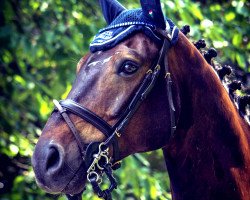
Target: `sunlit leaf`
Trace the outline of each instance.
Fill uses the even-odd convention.
[[[225,17],[226,21],[230,21],[234,20],[236,15],[235,14],[234,12],[229,12],[225,14]]]
[[[232,43],[234,44],[232,45],[239,46],[242,42],[242,35],[239,33],[235,33],[233,37]]]
[[[194,17],[199,19],[200,20],[204,19],[203,18],[202,12],[201,11],[197,5],[193,4],[193,6],[191,6],[192,13],[194,16]]]
[[[238,63],[240,67],[244,68],[245,66],[245,60],[243,56],[244,55],[242,55],[238,53],[236,55],[237,64]]]
[[[19,147],[13,144],[11,144],[10,143],[9,148],[12,154],[12,156],[15,156],[19,151]]]

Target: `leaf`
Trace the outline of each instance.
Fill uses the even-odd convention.
[[[203,20],[203,16],[200,9],[199,8],[196,4],[193,4],[190,9],[191,11],[192,9],[192,13],[194,17],[200,19],[198,20]]]
[[[236,60],[238,64],[241,68],[244,68],[245,66],[245,60],[244,56],[238,53],[236,55]]]
[[[9,148],[11,153],[11,156],[13,156],[17,155],[18,151],[19,153],[19,148],[14,144],[10,144]]]
[[[236,16],[234,12],[229,12],[225,14],[225,17],[226,21],[230,22],[230,21],[234,20]]]
[[[232,41],[233,45],[237,46],[241,46],[240,45],[242,42],[242,35],[239,33],[235,33],[237,34],[234,34]]]

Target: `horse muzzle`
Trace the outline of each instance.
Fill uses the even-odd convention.
[[[37,184],[48,193],[56,193],[75,194],[80,193],[83,189],[85,185],[86,179],[86,169],[85,164],[82,159],[80,154],[77,150],[77,145],[72,142],[65,146],[59,143],[52,140],[48,141],[44,140],[39,140],[35,148],[34,153],[32,157],[32,165],[35,173]]]

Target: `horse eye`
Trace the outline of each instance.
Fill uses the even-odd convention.
[[[125,62],[121,67],[119,71],[120,74],[125,75],[130,75],[134,74],[138,69],[140,67],[136,64],[130,61],[129,62]]]

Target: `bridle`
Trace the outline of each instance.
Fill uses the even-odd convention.
[[[112,170],[118,169],[120,167],[119,154],[119,150],[117,138],[121,137],[123,131],[141,103],[148,95],[153,88],[161,72],[161,64],[165,63],[165,76],[167,85],[166,87],[168,98],[171,127],[171,134],[172,136],[176,128],[175,123],[175,118],[174,114],[175,110],[172,96],[171,79],[171,75],[169,71],[166,53],[170,47],[171,36],[166,31],[158,30],[157,32],[164,38],[163,43],[156,65],[152,68],[148,70],[139,88],[129,104],[120,118],[113,127],[111,126],[104,120],[91,111],[72,100],[68,99],[59,101],[55,100],[53,101],[57,110],[58,110],[69,127],[75,138],[81,153],[82,158],[87,166],[87,179],[91,184],[94,191],[99,197],[108,200],[112,200],[111,192],[117,187],[117,183],[113,175]],[[87,145],[83,143],[81,138],[74,124],[68,116],[68,112],[75,114],[101,131],[107,138],[104,142],[93,142]],[[104,173],[106,174],[110,184],[109,188],[105,190],[101,190],[100,184]],[[81,199],[81,192],[80,194],[71,196],[67,195],[68,199]],[[110,144],[113,146],[113,158],[108,156]],[[164,61],[165,56],[165,62]]]
[[[171,46],[171,36],[165,30],[157,30],[157,33],[163,37],[163,42],[156,65],[148,70],[140,86],[129,104],[122,115],[113,127],[104,120],[91,111],[72,100],[68,99],[59,101],[55,100],[53,101],[57,110],[58,110],[70,129],[74,136],[80,150],[82,158],[87,166],[87,179],[91,184],[94,191],[99,197],[108,200],[112,200],[111,192],[117,188],[117,183],[113,175],[112,170],[118,169],[121,163],[119,159],[119,147],[117,138],[121,137],[124,129],[136,111],[139,106],[148,95],[153,88],[162,70],[160,64],[165,63],[164,67],[165,71],[166,87],[168,98],[171,127],[171,137],[176,129],[175,122],[175,111],[172,94],[171,80],[166,53]],[[103,133],[107,139],[103,142],[93,142],[88,145],[84,144],[74,124],[69,117],[67,113],[73,113],[92,125]],[[104,190],[101,189],[100,184],[104,173],[105,173],[110,183],[109,189]],[[81,199],[81,193],[76,195],[67,195],[68,199]],[[112,144],[113,148],[113,157],[109,156],[109,148]]]

